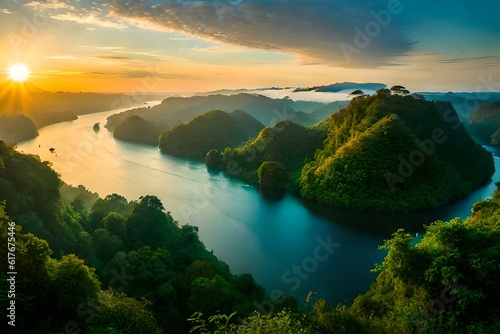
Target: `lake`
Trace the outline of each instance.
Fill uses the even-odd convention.
[[[401,214],[391,214],[358,212],[327,207],[288,195],[278,201],[269,201],[262,198],[256,188],[238,180],[227,178],[224,174],[209,172],[203,163],[181,159],[162,154],[154,147],[117,141],[104,127],[107,117],[124,109],[80,116],[78,120],[52,125],[39,130],[39,137],[19,144],[17,150],[38,155],[43,159],[52,162],[54,168],[69,185],[82,185],[103,197],[112,193],[118,193],[133,201],[144,195],[157,195],[179,223],[198,226],[200,238],[208,248],[229,265],[234,273],[250,272],[270,293],[294,295],[302,306],[309,290],[333,304],[344,302],[349,304],[356,295],[367,290],[376,275],[369,272],[375,263],[380,263],[385,253],[376,248],[398,228],[405,228],[412,233],[422,233],[423,225],[439,219],[446,220],[456,217],[468,217],[474,202],[491,196],[496,188],[494,182],[500,182],[500,158],[495,157],[496,172],[491,183],[479,189],[466,198],[440,209]],[[95,133],[92,126],[99,121],[102,128]],[[271,309],[271,304],[262,305],[263,310]],[[499,149],[488,148],[498,154]]]

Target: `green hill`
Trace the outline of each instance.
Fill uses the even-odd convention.
[[[469,118],[471,132],[481,138],[481,139],[494,145],[500,145],[500,141],[498,139],[498,133],[496,134],[497,131],[500,130],[500,101],[481,105],[473,112]]]
[[[197,117],[186,123],[182,123],[169,130],[162,133],[159,139],[159,147],[163,153],[169,154],[181,157],[203,159],[210,149],[222,150],[226,147],[240,145],[249,139],[255,137],[263,127],[261,123],[244,111],[235,111],[229,114],[223,111],[218,110],[214,110]]]
[[[326,137],[326,133],[321,126],[306,128],[290,121],[283,121],[278,123],[273,127],[267,127],[263,129],[255,139],[246,143],[243,147],[235,148],[226,148],[222,154],[222,161],[219,167],[232,176],[237,176],[251,182],[257,182],[258,178],[258,169],[265,161],[273,161],[281,163],[285,166],[289,180],[293,182],[300,176],[300,171],[307,157],[313,158],[315,150],[320,148],[323,142]]]
[[[127,141],[140,142],[150,144],[157,145],[159,135],[164,131],[167,126],[160,123],[156,123],[148,121],[141,117],[136,115],[135,115],[128,118],[119,125],[113,132],[114,138]]]
[[[355,98],[346,109],[332,116],[329,130],[325,145],[303,169],[300,182],[302,196],[335,206],[385,211],[396,211],[438,207],[468,194],[481,185],[489,181],[494,171],[493,159],[490,153],[473,141],[464,128],[451,104],[447,102],[431,102],[407,96],[393,95],[387,90],[383,90],[372,96]]]

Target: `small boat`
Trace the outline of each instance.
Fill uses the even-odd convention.
[[[93,130],[96,132],[100,130],[100,123],[98,122],[93,125]]]

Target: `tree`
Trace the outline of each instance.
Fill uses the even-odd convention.
[[[364,95],[364,92],[363,91],[358,89],[359,90],[356,90],[350,93],[349,95],[355,96],[356,97]]]
[[[287,180],[287,175],[285,166],[281,163],[274,161],[266,161],[262,163],[258,170],[258,176],[259,184],[272,188],[285,188]]]
[[[126,221],[125,217],[115,212],[110,212],[102,221],[103,227],[112,234],[118,237],[127,245],[128,239]]]
[[[114,212],[124,216],[128,215],[132,211],[133,207],[127,200],[126,198],[120,195],[114,193],[110,195],[108,195],[103,199],[98,199],[93,205],[89,216],[88,221],[84,227],[90,233],[94,232],[94,230],[102,226],[102,219],[108,215],[109,213]]]
[[[74,254],[66,255],[60,260],[50,259],[47,265],[47,269],[50,280],[50,294],[52,297],[59,314],[64,317],[69,316],[73,316],[75,311],[79,305],[89,299],[96,300],[100,289],[100,284],[94,269],[87,266],[84,261],[78,258]]]
[[[176,224],[169,212],[165,212],[165,209],[160,199],[155,196],[145,196],[140,198],[139,202],[135,202],[133,211],[127,219],[128,235],[132,248],[137,248],[147,244],[153,247],[169,246],[170,242],[179,238],[179,231]]]
[[[218,275],[217,274],[214,278],[210,279],[203,277],[198,277],[191,282],[191,294],[188,301],[188,310],[192,313],[200,311],[206,314],[214,314],[219,311],[223,313],[230,311],[232,308],[231,297],[233,290],[230,284],[225,279]]]
[[[191,264],[185,271],[185,279],[189,284],[198,277],[204,277],[210,279],[214,278],[217,273],[213,267],[210,263],[205,261],[195,260]]]
[[[410,93],[404,86],[398,85],[394,85],[396,86],[392,86],[391,89],[390,88],[392,94],[397,95],[401,95],[405,96],[409,94]]]
[[[214,168],[220,168],[222,163],[222,155],[217,149],[213,149],[209,151],[208,152],[205,157],[205,162],[207,166]]]
[[[159,334],[164,333],[158,326],[155,314],[149,309],[153,304],[145,299],[138,299],[131,298],[123,293],[116,293],[108,290],[100,292],[99,297],[99,311],[88,331],[90,333],[118,333],[129,334],[144,333]]]

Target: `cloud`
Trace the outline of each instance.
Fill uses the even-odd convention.
[[[477,57],[457,58],[452,58],[440,60],[441,63],[451,64],[458,63],[469,62],[474,61],[491,60],[495,59],[496,63],[499,59],[499,57],[493,56],[482,56],[481,57]]]
[[[164,73],[154,72],[143,70],[136,70],[134,71],[107,72],[99,72],[97,71],[85,73],[86,75],[95,76],[111,77],[124,78],[143,78],[150,77],[148,78],[169,79],[190,79],[194,77],[192,75],[184,74],[178,74]]]
[[[334,66],[353,67],[373,67],[390,64],[392,58],[403,55],[412,49],[412,43],[398,14],[389,14],[391,17],[381,23],[373,13],[387,12],[388,3],[399,0],[317,0],[313,2],[302,0],[149,0],[134,1],[130,0],[113,0],[98,3],[84,0],[67,3],[59,0],[30,1],[26,6],[47,11],[53,19],[110,28],[124,29],[128,26],[180,33],[184,35],[213,41],[239,47],[275,51],[298,55],[304,64],[320,63]],[[361,42],[359,30],[365,39]]]
[[[110,28],[124,29],[128,26],[122,23],[100,18],[96,13],[82,13],[84,14],[76,13],[67,13],[63,14],[50,15],[52,16],[50,17],[56,20],[67,21],[71,21],[76,22],[82,24],[86,24],[93,25]]]
[[[379,22],[373,14],[387,10],[388,1],[358,0],[317,0],[312,3],[308,1],[260,0],[168,1],[139,1],[113,0],[109,6],[111,15],[137,25],[163,30],[178,32],[223,43],[251,48],[278,51],[300,55],[304,62],[319,62],[337,66],[353,67],[378,66],[387,64],[392,57],[403,55],[412,49],[412,42],[405,32],[406,30],[395,13],[385,21]],[[359,44],[358,30],[367,36],[366,29],[370,29],[368,39]],[[398,10],[404,10],[402,4]]]
[[[74,7],[68,4],[67,1],[53,0],[46,0],[42,1],[32,1],[25,4],[25,6],[30,7],[34,7],[34,8],[46,10],[51,9],[74,9]]]

